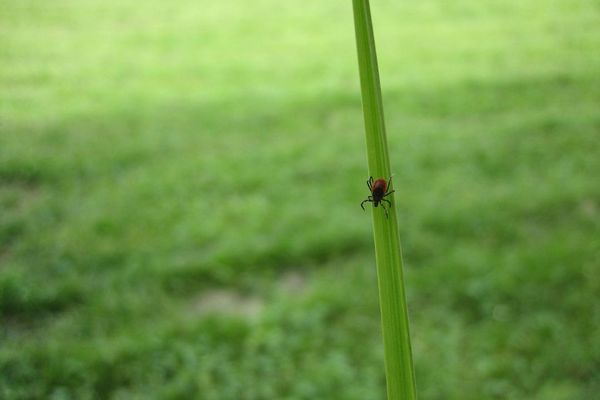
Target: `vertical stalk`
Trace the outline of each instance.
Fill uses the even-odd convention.
[[[394,199],[392,194],[389,218],[386,217],[381,207],[373,208],[373,227],[377,269],[384,350],[388,400],[409,400],[416,399],[416,390],[412,360],[407,309],[402,270],[403,266],[400,245]],[[366,136],[369,173],[375,178],[386,178],[391,175],[377,62],[369,4],[369,0],[353,0],[354,17],[362,98]]]

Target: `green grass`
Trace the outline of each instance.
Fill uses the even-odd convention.
[[[366,198],[373,206],[373,231],[376,260],[384,352],[387,400],[411,400],[416,398],[416,389],[409,328],[408,309],[406,301],[406,290],[403,277],[403,266],[394,198],[394,194],[387,139],[379,74],[370,5],[368,0],[353,0],[353,6],[359,71],[364,119],[369,177],[367,184],[373,195]],[[380,198],[373,203],[378,183],[382,179],[387,181]],[[378,200],[381,200],[381,207],[377,210]]]
[[[351,6],[348,2],[273,2],[188,2],[80,1],[29,2],[10,0],[0,8],[0,399],[44,398],[359,399],[384,399],[385,381],[370,219],[358,206],[366,194],[364,141]],[[600,5],[594,1],[507,1],[497,4],[467,0],[453,2],[437,1],[413,3],[380,2],[372,5],[405,265],[414,359],[419,399],[590,399],[599,392],[600,260],[600,75]]]

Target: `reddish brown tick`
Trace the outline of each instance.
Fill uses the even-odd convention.
[[[380,203],[385,212],[386,217],[388,217],[388,211],[383,202],[387,202],[387,203],[391,208],[391,203],[386,197],[394,192],[394,190],[388,191],[390,188],[392,178],[391,175],[388,181],[382,178],[379,178],[375,180],[371,176],[367,181],[367,185],[371,193],[371,195],[365,200],[361,203],[361,206],[365,211],[364,204],[365,202],[372,202],[376,208]]]

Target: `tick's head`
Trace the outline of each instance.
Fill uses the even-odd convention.
[[[376,207],[378,206],[380,202],[378,201],[374,201],[373,203],[375,208]]]

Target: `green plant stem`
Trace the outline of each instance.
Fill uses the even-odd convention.
[[[373,209],[373,225],[383,336],[388,400],[407,400],[416,398],[416,390],[410,340],[407,307],[403,281],[402,262],[394,197],[388,196],[392,204],[388,219],[380,207]],[[371,18],[368,0],[353,0],[353,5],[362,98],[366,135],[368,162],[370,175],[376,178],[386,178],[391,175],[385,128],[381,93]]]

